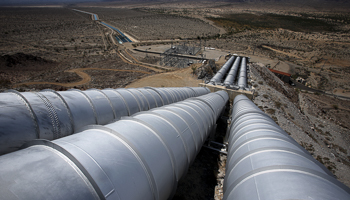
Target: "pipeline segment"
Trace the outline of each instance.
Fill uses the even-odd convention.
[[[0,93],[0,155],[17,150],[24,143],[34,139],[44,139],[51,140],[60,138],[80,131],[82,127],[93,124],[104,125],[113,121],[119,120],[122,116],[129,116],[141,111],[147,110],[183,100],[187,98],[198,96],[209,93],[209,89],[205,88],[135,88],[131,89],[106,89],[102,90],[92,89],[81,91],[76,89],[65,91],[44,90],[40,92],[19,92],[11,90],[5,93]]]
[[[84,131],[62,138],[51,141],[45,140],[36,140],[27,144],[24,149],[4,155],[0,157],[0,194],[2,198],[10,200],[15,199],[106,199],[161,200],[170,199],[175,192],[177,183],[186,173],[189,166],[193,161],[210,132],[228,100],[227,92],[219,91],[147,111],[137,113],[131,117],[125,117],[118,121],[104,126],[96,125],[86,127]]]
[[[236,78],[238,69],[241,59],[241,57],[237,57],[234,63],[229,72],[224,81],[224,85],[228,86],[233,85],[234,85]]]
[[[240,68],[240,70],[238,78],[238,83],[237,83],[239,88],[243,90],[245,90],[247,87],[247,64],[246,59],[248,58],[244,57],[243,56]]]
[[[210,81],[209,84],[215,85],[216,84],[220,84],[223,78],[226,74],[229,69],[231,68],[233,63],[235,59],[235,56],[232,56],[221,68],[214,76]]]
[[[263,112],[251,101],[243,95],[239,95],[234,100],[234,104],[232,112],[232,117],[228,140],[229,144],[228,149],[228,155],[226,165],[226,173],[224,183],[224,200],[239,199],[245,199],[249,200],[260,199],[318,199],[322,200],[339,199],[350,199],[350,189],[346,186],[334,178],[332,174],[274,122],[272,119]]]

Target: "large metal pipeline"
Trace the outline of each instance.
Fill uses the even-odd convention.
[[[221,68],[214,76],[210,81],[209,84],[214,84],[212,85],[219,84],[220,84],[223,78],[226,74],[229,69],[231,68],[233,63],[235,59],[235,56],[232,56]]]
[[[247,64],[246,59],[248,58],[244,57],[243,57],[240,68],[240,70],[238,78],[238,85],[240,89],[245,90],[247,87]]]
[[[330,200],[337,199],[341,200],[350,199],[350,189],[346,186],[334,178],[332,174],[274,122],[272,119],[263,112],[251,101],[243,95],[239,95],[234,100],[234,104],[232,114],[231,126],[229,132],[229,138],[228,155],[226,165],[226,173],[224,183],[224,200],[241,199],[253,200],[258,199],[319,199]]]
[[[237,57],[234,63],[229,72],[224,81],[224,85],[228,86],[233,85],[234,85],[236,79],[237,73],[241,59],[241,57]]]
[[[116,122],[104,126],[94,125],[86,127],[84,131],[65,137],[51,141],[45,140],[36,140],[29,143],[23,149],[0,157],[0,198],[9,200],[16,199],[77,199],[87,200],[91,199],[162,200],[169,199],[174,195],[178,181],[185,175],[189,166],[201,148],[228,100],[227,92],[220,91],[147,111],[137,113],[131,117],[126,117]]]
[[[129,116],[138,112],[147,110],[183,100],[187,98],[203,95],[209,93],[209,89],[201,87],[189,88],[151,88],[118,89],[107,89],[101,90],[93,89],[82,91],[76,89],[65,91],[44,90],[40,92],[19,92],[12,90],[5,93],[0,93],[0,155],[17,150],[24,143],[34,139],[44,139],[51,140],[63,137],[80,131],[82,127],[93,124],[104,125],[113,121],[119,120],[122,116]]]

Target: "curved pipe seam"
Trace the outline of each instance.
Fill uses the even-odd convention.
[[[65,158],[74,160],[75,165],[70,167],[77,166],[92,184],[101,199],[126,199],[130,194],[129,199],[136,199],[131,196],[138,197],[137,199],[153,199],[158,200],[169,199],[173,195],[177,184],[177,180],[182,177],[176,177],[176,166],[187,170],[188,163],[184,162],[180,167],[175,164],[180,160],[187,161],[186,155],[179,157],[174,156],[177,148],[171,148],[166,139],[167,135],[171,133],[166,130],[161,130],[157,123],[151,124],[143,120],[140,116],[164,110],[185,119],[192,119],[193,124],[187,124],[181,128],[190,130],[200,124],[207,125],[201,129],[192,130],[192,134],[197,134],[191,140],[195,139],[194,143],[187,143],[192,146],[200,144],[195,151],[195,156],[199,151],[202,144],[201,132],[209,133],[210,124],[205,124],[206,117],[196,119],[194,110],[198,107],[196,102],[200,99],[208,104],[202,104],[209,111],[211,106],[217,110],[222,110],[226,103],[223,99],[228,99],[228,95],[225,97],[223,93],[221,95],[209,94],[199,97],[194,100],[187,100],[186,107],[180,102],[164,108],[158,108],[129,117],[105,126],[93,125],[84,128],[85,130],[79,133],[52,141],[41,141],[34,143],[28,144],[30,147],[0,157],[0,164],[5,161],[10,163],[19,160],[15,168],[0,169],[0,177],[5,177],[3,173],[8,177],[18,177],[36,174],[36,171],[44,172],[52,167],[53,163],[43,162],[44,157],[30,157],[37,160],[36,168],[27,168],[26,159],[20,159],[23,156],[30,156],[31,145],[38,146],[48,146],[62,153],[65,157],[55,161],[55,163],[61,162]],[[38,193],[39,187],[35,188],[35,184],[29,184],[19,181],[10,181],[10,183],[6,182],[0,182],[4,196],[6,196],[13,192],[7,189],[14,184],[19,187],[25,187],[20,184],[26,184],[26,189],[21,192]],[[52,192],[49,188],[54,185],[47,184],[51,179],[38,176],[34,182],[49,187],[40,191],[40,195]],[[216,120],[219,116],[214,112],[208,112],[204,115],[210,115]],[[77,184],[74,189],[77,191],[83,191],[82,185],[87,184]],[[173,126],[176,126],[177,121],[164,120],[164,123],[169,123]],[[147,183],[139,188],[133,188],[138,182]],[[69,185],[70,179],[64,179],[65,185]],[[75,199],[90,199],[83,195]],[[41,149],[36,151],[43,154],[46,149]],[[123,179],[126,175],[131,176],[130,180]],[[62,192],[65,188],[54,188],[54,189]],[[142,176],[138,176],[136,181],[134,174],[142,174]],[[83,177],[74,181],[82,181],[86,179]],[[60,198],[66,199],[70,196],[60,196]],[[55,169],[63,172],[67,166],[63,169]],[[196,158],[191,157],[191,163]],[[124,152],[119,151],[123,149],[128,149]],[[139,162],[134,162],[136,158]],[[141,171],[132,171],[141,169]],[[198,123],[201,119],[202,123]],[[207,133],[204,137],[208,137]],[[182,176],[185,174],[178,174]],[[153,114],[158,117],[159,115]]]
[[[197,87],[188,87],[184,88],[151,88],[129,89],[107,89],[103,90],[93,89],[82,91],[75,89],[59,92],[47,89],[40,92],[25,92],[21,93],[13,90],[8,90],[7,93],[0,93],[0,100],[2,95],[9,94],[6,98],[15,98],[12,100],[3,101],[3,106],[8,109],[2,111],[8,113],[0,113],[0,126],[3,131],[0,135],[0,154],[8,153],[17,149],[27,141],[34,139],[45,139],[52,140],[78,132],[84,126],[94,124],[104,125],[111,122],[118,120],[123,116],[131,115],[142,110],[146,110],[175,102],[179,100],[194,96],[206,94],[210,92],[207,88]],[[17,136],[22,129],[28,130],[26,137],[21,136]],[[19,104],[23,107],[12,108],[14,104]],[[15,116],[11,120],[7,117],[12,110],[11,116]],[[26,120],[26,128],[22,125]],[[21,126],[24,128],[15,128]],[[165,98],[173,98],[170,100]],[[27,110],[23,110],[26,106]],[[25,111],[25,115],[21,114]]]

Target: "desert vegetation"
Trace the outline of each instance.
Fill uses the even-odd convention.
[[[204,3],[197,5],[193,3],[187,3],[185,8],[175,4],[161,5],[158,9],[154,6],[149,6],[146,10],[155,13],[163,13],[200,19],[215,26],[220,29],[224,29],[224,32],[208,35],[198,35],[198,39],[205,40],[207,46],[221,49],[250,56],[255,61],[262,61],[261,57],[270,59],[264,63],[272,68],[290,73],[295,79],[299,77],[306,79],[306,85],[313,88],[323,90],[340,95],[350,92],[350,82],[343,78],[348,75],[350,53],[349,48],[350,29],[349,22],[350,16],[348,10],[349,4],[324,3],[324,6],[303,4],[309,6],[299,7],[297,3],[291,3],[287,5],[285,2],[273,2],[269,3],[258,2],[254,3],[228,3],[218,2],[210,6]]]
[[[0,33],[1,42],[0,53],[0,86],[1,90],[16,88],[22,91],[36,89],[43,89],[50,88],[58,90],[64,90],[74,87],[82,89],[93,88],[123,87],[135,80],[152,73],[150,69],[128,64],[122,61],[116,53],[115,47],[112,46],[105,34],[109,31],[92,21],[89,15],[78,13],[66,8],[0,8],[2,19],[0,23],[1,30]],[[84,71],[92,77],[90,83],[75,86],[73,82],[79,82],[83,77],[71,71],[79,68],[92,68],[111,69],[110,71],[96,70],[86,70]],[[34,85],[20,84],[24,82],[39,82]],[[121,70],[136,70],[133,72],[127,72]],[[135,71],[143,71],[148,73],[140,73]],[[45,84],[38,84],[45,81]]]
[[[206,23],[199,19],[186,17],[177,15],[171,15],[160,12],[148,12],[140,8],[130,10],[128,9],[95,8],[86,8],[90,12],[97,13],[101,18],[135,37],[140,40],[154,40],[177,39],[184,39],[188,38],[191,39],[196,38],[199,36],[211,36],[219,33],[218,29]]]
[[[254,103],[267,114],[313,156],[335,174],[339,180],[349,186],[350,182],[349,172],[350,166],[349,101],[332,95],[348,96],[350,92],[350,82],[347,78],[350,74],[350,15],[346,7],[337,9],[306,6],[302,8],[292,5],[287,7],[282,3],[269,3],[187,2],[121,4],[112,2],[105,2],[101,4],[79,4],[72,7],[41,8],[0,8],[0,42],[0,90],[13,89],[28,91],[50,88],[56,90],[66,90],[74,87],[80,89],[154,86],[162,87],[175,86],[196,86],[200,81],[193,74],[203,68],[206,73],[212,75],[221,65],[217,62],[212,65],[198,63],[188,68],[170,72],[152,66],[157,64],[158,56],[149,56],[133,51],[135,47],[156,44],[171,44],[185,39],[227,52],[243,55],[251,58],[251,80],[250,85],[254,86]],[[225,162],[226,157],[207,150],[202,150],[186,178],[180,184],[174,199],[213,199],[221,199]],[[132,44],[114,45],[110,38],[112,31],[91,20],[89,15],[72,11],[71,8],[76,8],[98,14],[100,18],[141,41]],[[313,92],[301,89],[297,89],[285,84],[268,70],[265,66],[292,74],[293,79],[301,78],[306,80],[305,86],[318,90]],[[134,63],[126,60],[138,60],[149,65]],[[227,130],[218,130],[224,134]],[[322,92],[328,92],[328,97]]]

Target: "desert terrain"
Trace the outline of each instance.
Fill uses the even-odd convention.
[[[201,63],[196,63],[184,69],[171,68],[159,64],[159,55],[142,53],[134,48],[155,49],[155,45],[171,45],[186,41],[219,50],[214,57],[216,67],[220,68],[225,61],[224,56],[229,53],[250,57],[250,84],[254,91],[254,103],[271,117],[316,159],[323,164],[342,182],[350,187],[350,124],[348,120],[350,112],[350,77],[350,6],[346,3],[303,4],[280,2],[250,2],[240,3],[200,1],[199,2],[121,2],[85,3],[47,7],[43,6],[21,7],[0,7],[0,91],[15,89],[19,91],[37,91],[48,88],[58,90],[99,88],[140,87],[173,87],[196,86],[205,80],[197,79]],[[180,182],[174,199],[221,199],[226,157],[203,147],[184,180]],[[113,40],[113,31],[93,20],[90,15],[73,11],[74,8],[97,14],[101,20],[116,27],[134,39],[133,43],[120,44]],[[292,74],[293,81],[302,78],[306,87],[302,89],[295,88],[281,81],[269,71],[267,67]],[[222,136],[227,130],[218,130],[217,142],[222,142]],[[209,57],[209,51],[200,51]],[[311,92],[307,88],[314,89],[321,92]],[[228,122],[220,121],[223,125]]]

